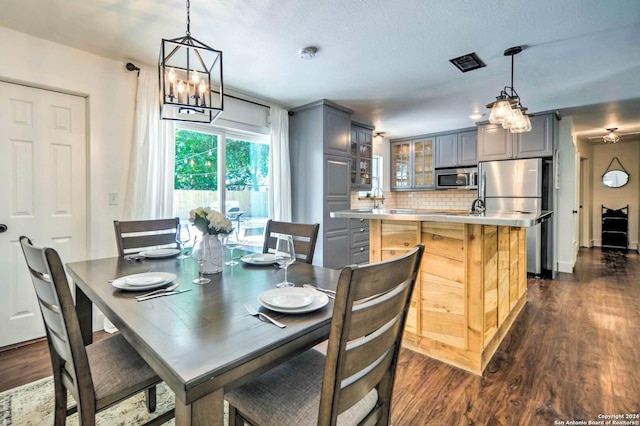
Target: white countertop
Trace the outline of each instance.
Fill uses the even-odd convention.
[[[518,212],[508,213],[501,213],[487,212],[480,214],[474,214],[467,212],[437,211],[433,210],[406,209],[356,209],[352,210],[347,210],[331,212],[330,217],[337,218],[378,219],[412,221],[425,221],[459,223],[506,226],[532,227],[549,219],[552,215],[554,211],[543,211],[539,213]]]

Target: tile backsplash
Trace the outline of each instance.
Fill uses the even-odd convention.
[[[384,192],[384,201],[381,207],[388,208],[432,209],[461,210],[469,210],[473,200],[477,198],[477,191],[473,190],[463,190],[456,189],[452,190],[428,191],[395,192],[389,191]],[[351,192],[351,209],[367,209],[373,207],[373,200],[360,200],[357,192]]]

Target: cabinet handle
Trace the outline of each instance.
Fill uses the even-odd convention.
[[[409,246],[409,242],[404,242],[404,246],[407,247]]]
[[[359,220],[360,222],[364,222],[365,219],[364,218],[360,218]]]
[[[360,252],[363,252],[364,250],[364,249],[362,246],[360,249]]]
[[[360,228],[360,232],[364,232],[364,228]]]
[[[6,232],[8,228],[7,225],[3,224],[0,224],[0,233],[2,233]]]

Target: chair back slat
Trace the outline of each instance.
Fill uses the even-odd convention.
[[[312,263],[319,230],[319,224],[308,224],[287,222],[283,222],[268,220],[265,229],[263,248],[263,253],[271,253],[275,252],[277,237],[278,234],[287,234],[292,235],[294,242],[294,248],[296,253],[296,257],[299,261],[310,264]]]
[[[176,239],[176,234],[178,230],[180,221],[178,217],[173,218],[145,220],[127,221],[114,221],[114,228],[119,256],[135,253],[152,248],[177,248],[179,245]]]
[[[351,407],[375,389],[379,400],[365,419],[363,424],[388,424],[395,371],[405,322],[425,245],[418,244],[413,250],[394,259],[363,266],[351,265],[343,268],[338,282],[327,352],[320,404],[318,425],[336,425],[337,416]]]
[[[93,394],[93,384],[87,356],[73,300],[64,268],[57,252],[50,248],[40,248],[34,247],[29,239],[23,236],[20,242],[32,280],[47,333],[47,338],[50,354],[54,368],[53,374],[61,379],[76,401],[83,406],[95,404],[95,398]],[[90,388],[91,394],[86,393]]]
[[[340,392],[340,397],[336,408],[338,413],[345,411],[362,399],[380,382],[391,366],[393,361],[394,355],[393,347],[391,347],[387,353],[375,363],[359,377],[353,380],[345,380],[348,384],[344,384]]]
[[[355,374],[362,369],[362,365],[372,364],[384,354],[393,344],[397,336],[401,323],[401,316],[397,316],[381,329],[380,332],[369,335],[353,342],[347,348],[344,361],[342,373],[345,377],[349,377]]]
[[[406,300],[407,293],[410,289],[408,283],[405,282],[393,291],[359,305],[355,305],[351,314],[349,331],[346,336],[347,342],[364,336],[374,332],[387,323],[399,313],[402,309]]]

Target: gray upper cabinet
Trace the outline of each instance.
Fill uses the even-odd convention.
[[[351,169],[351,190],[372,190],[372,156],[373,152],[372,139],[372,132],[374,127],[364,124],[353,122],[352,121],[350,143]]]
[[[441,135],[436,137],[435,160],[435,167],[440,168],[469,166],[477,165],[477,130]]]
[[[330,218],[331,211],[350,209],[351,159],[350,155],[351,117],[351,110],[327,100],[322,100],[293,109],[289,124],[292,201],[292,221],[303,223],[321,223],[314,258],[314,264],[332,268],[342,268],[348,261],[351,254],[349,219]]]
[[[458,165],[458,134],[440,135],[436,137],[436,149],[435,168],[448,167],[454,167]]]
[[[435,138],[424,137],[410,140],[402,139],[391,141],[390,145],[391,149],[391,189],[399,191],[404,190],[416,190],[435,189],[434,174],[434,150]]]
[[[477,130],[473,130],[471,131],[458,133],[458,145],[459,149],[458,156],[458,166],[476,166],[478,161],[477,150]]]
[[[510,131],[503,129],[500,124],[483,124],[478,126],[478,161],[489,161],[513,158],[512,139]]]
[[[554,140],[554,124],[556,120],[554,114],[547,114],[543,115],[537,115],[530,118],[532,126],[532,131],[525,133],[515,134],[515,142],[514,146],[515,152],[517,158],[533,158],[549,156],[553,156]]]
[[[478,126],[478,161],[486,161],[519,158],[530,158],[547,157],[553,155],[555,135],[557,126],[554,124],[557,120],[555,114],[541,114],[530,117],[532,129],[529,133],[512,134],[509,130],[503,129],[501,125],[483,124]]]
[[[350,152],[350,134],[351,136],[350,126],[346,129],[344,123],[345,109],[339,105],[340,109],[332,108],[325,108],[324,112],[325,132],[324,142],[325,150],[324,149],[325,154],[348,156]]]

